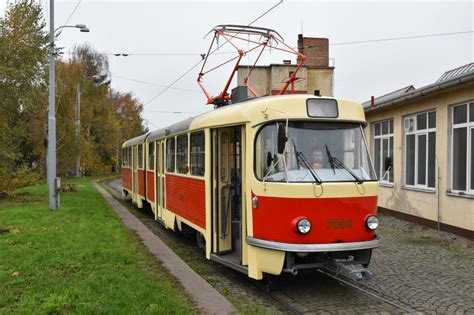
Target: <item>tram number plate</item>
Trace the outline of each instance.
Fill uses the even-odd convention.
[[[350,220],[345,220],[343,219],[339,220],[335,220],[331,219],[327,221],[327,229],[338,229],[351,228],[352,226],[352,221]]]

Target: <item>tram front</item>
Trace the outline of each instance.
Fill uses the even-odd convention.
[[[254,135],[254,179],[251,189],[252,210],[251,216],[252,235],[246,238],[249,249],[249,276],[259,279],[263,273],[278,274],[283,271],[296,274],[300,269],[317,268],[331,269],[354,279],[367,278],[370,274],[365,269],[370,261],[372,249],[378,247],[380,240],[375,234],[379,222],[376,218],[378,183],[368,151],[363,129],[365,122],[360,104],[346,101],[340,102],[334,99],[309,98],[304,102],[299,102],[285,111],[285,119],[277,118],[261,123]],[[300,107],[304,107],[306,117],[302,117]]]

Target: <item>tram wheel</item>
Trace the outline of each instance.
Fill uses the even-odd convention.
[[[196,232],[196,244],[199,249],[204,251],[206,246],[206,242],[204,237],[200,232]]]

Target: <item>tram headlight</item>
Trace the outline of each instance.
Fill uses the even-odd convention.
[[[377,229],[379,224],[379,222],[376,216],[369,216],[366,220],[366,225],[368,229],[373,230]]]
[[[307,218],[303,218],[299,220],[298,221],[296,225],[297,231],[302,234],[307,234],[311,229],[311,223]]]

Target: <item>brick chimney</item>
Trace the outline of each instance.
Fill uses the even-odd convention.
[[[326,38],[317,38],[305,37],[304,38],[302,34],[298,34],[298,51],[306,56],[305,63],[303,64],[309,68],[329,68],[329,40]],[[298,60],[299,63],[299,57]]]

